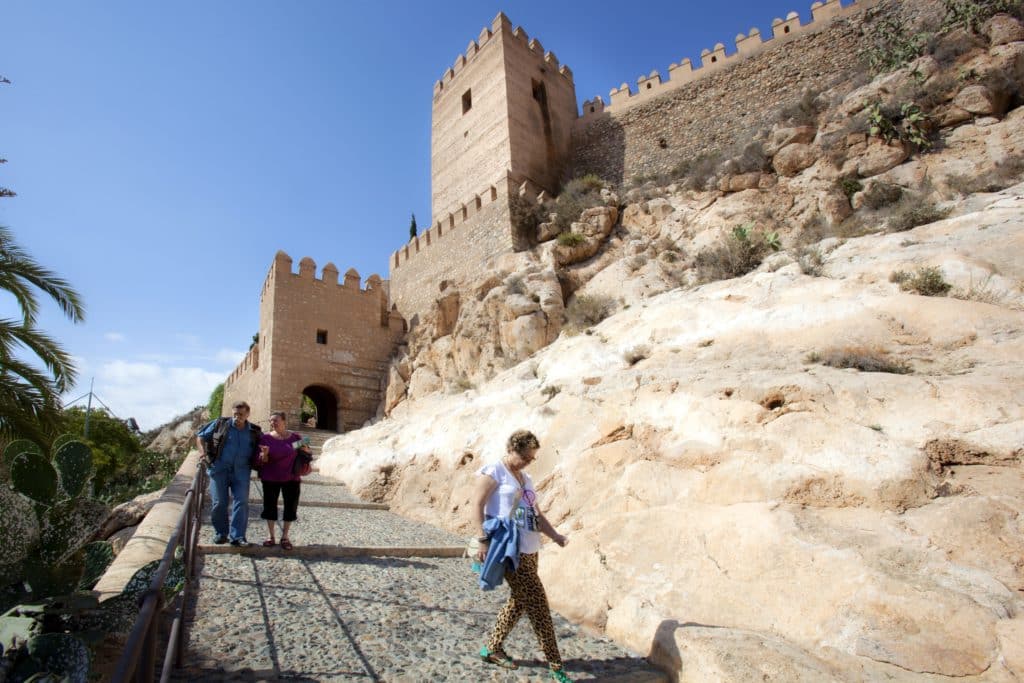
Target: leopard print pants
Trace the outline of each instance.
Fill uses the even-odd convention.
[[[506,572],[505,578],[511,589],[510,597],[498,614],[497,621],[487,645],[488,649],[494,652],[503,653],[502,644],[525,611],[526,612],[549,665],[555,669],[561,668],[562,662],[555,635],[546,593],[537,573],[538,563],[538,553],[521,555],[518,570]]]

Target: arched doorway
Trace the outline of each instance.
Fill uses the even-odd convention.
[[[338,431],[338,401],[333,391],[325,386],[311,385],[303,389],[302,393],[303,399],[301,413],[309,413],[308,407],[310,402],[314,408],[314,416],[316,420],[316,428],[329,430]]]

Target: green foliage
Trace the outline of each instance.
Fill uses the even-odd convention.
[[[9,467],[16,456],[24,452],[32,452],[42,454],[42,451],[36,443],[26,439],[17,439],[12,441],[4,448],[2,456],[0,458],[4,467]]]
[[[757,268],[768,253],[782,248],[778,232],[757,231],[752,223],[735,226],[731,234],[723,236],[718,244],[697,254],[695,262],[701,281],[706,282],[737,277],[741,276]]]
[[[837,180],[837,185],[842,192],[846,195],[848,199],[852,199],[853,195],[863,190],[863,185],[857,178],[851,177],[845,177]]]
[[[94,586],[106,571],[114,559],[113,545],[108,541],[96,541],[86,545],[84,549],[84,570],[78,585],[79,590],[89,590]]]
[[[76,323],[84,319],[84,309],[78,295],[65,280],[43,267],[16,243],[10,230],[0,225],[0,291],[12,295],[20,310],[20,314],[0,319],[0,436],[11,438],[26,438],[41,439],[57,425],[60,412],[60,396],[74,385],[76,372],[72,358],[57,341],[38,328],[37,320],[40,309],[38,293],[42,293],[55,302],[69,320]]]
[[[42,503],[48,503],[56,496],[58,485],[57,472],[47,458],[35,452],[23,452],[14,458],[10,468],[11,483],[15,490],[34,501]]]
[[[903,103],[898,110],[883,106],[881,102],[875,102],[867,108],[870,135],[882,138],[887,144],[897,140],[913,145],[916,149],[926,151],[931,149],[933,145],[931,137],[931,121],[929,116],[923,112],[920,106],[912,102]]]
[[[945,15],[941,26],[944,31],[960,28],[976,33],[980,32],[983,24],[993,15],[999,13],[1008,13],[1019,18],[1022,16],[1022,2],[1018,0],[943,0]]]
[[[90,666],[90,653],[85,644],[75,636],[63,633],[46,633],[33,637],[28,643],[28,654],[42,670],[62,677],[62,681],[70,683],[85,683],[88,677]]]
[[[215,419],[221,416],[223,410],[224,384],[220,383],[212,391],[208,401],[207,408],[210,419]]]
[[[411,217],[411,222],[409,228],[409,233],[410,239],[415,238],[418,232],[418,229],[414,213]]]
[[[554,222],[562,233],[570,231],[572,222],[578,222],[583,211],[593,207],[603,205],[603,200],[600,193],[605,186],[604,181],[595,175],[589,174],[570,181],[565,185],[552,206],[545,207],[555,214]]]
[[[92,474],[92,452],[88,445],[79,441],[66,441],[55,451],[54,460],[61,487],[68,496],[74,497],[80,495]]]
[[[567,247],[572,247],[583,243],[586,239],[582,234],[574,232],[562,232],[556,238],[559,245]]]
[[[890,281],[898,283],[902,290],[925,296],[944,296],[948,294],[953,285],[945,281],[941,271],[938,267],[929,266],[920,268],[913,273],[902,271],[895,271],[890,276]]]
[[[878,74],[898,69],[924,54],[931,36],[923,32],[914,32],[905,20],[898,16],[890,14],[883,17],[872,24],[868,29],[866,40],[867,45],[861,51],[873,73]]]
[[[252,335],[250,344],[249,349],[250,350],[256,346],[259,342],[259,333],[257,332]]]

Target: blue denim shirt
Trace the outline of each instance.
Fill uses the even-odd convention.
[[[518,568],[519,562],[519,528],[515,522],[506,518],[494,517],[488,517],[483,526],[483,531],[487,533],[490,540],[488,551],[480,572],[479,585],[482,590],[492,590],[503,583],[506,569],[510,563],[512,571]]]
[[[232,466],[243,468],[248,471],[252,450],[250,444],[250,427],[248,422],[240,429],[236,427],[232,421],[229,426],[221,453],[210,469],[215,470],[231,469]],[[201,429],[196,435],[200,438],[207,439],[213,435],[217,420],[213,420]]]

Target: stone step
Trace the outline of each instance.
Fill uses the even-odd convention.
[[[278,545],[266,547],[259,543],[251,543],[244,547],[235,547],[228,544],[201,544],[197,546],[201,552],[208,555],[231,554],[239,554],[249,557],[262,557],[279,556],[283,558],[324,560],[357,557],[383,557],[406,558],[412,557],[431,558],[453,558],[464,557],[465,546],[351,546],[320,544],[296,545],[290,551],[285,551]]]
[[[379,510],[386,511],[390,510],[389,505],[375,503],[355,502],[333,501],[305,501],[300,496],[299,509],[306,507],[313,507],[343,509]],[[263,499],[258,497],[250,498],[250,504],[260,506],[263,504]],[[284,502],[279,497],[277,505],[282,506]]]

